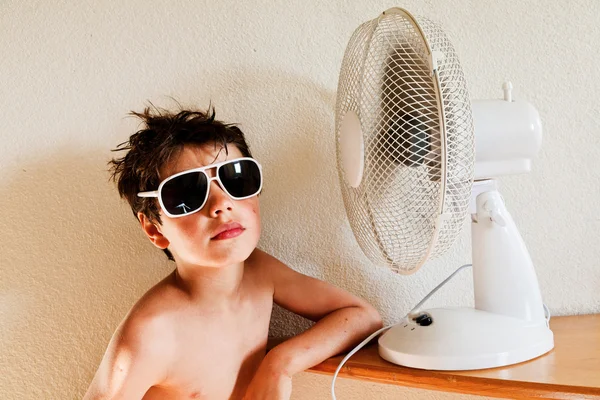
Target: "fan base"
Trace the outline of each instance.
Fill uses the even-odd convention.
[[[379,338],[379,353],[382,358],[395,364],[419,369],[438,370],[472,370],[505,366],[533,359],[548,352],[554,347],[553,334],[545,320],[537,321],[527,321],[516,318],[468,308],[441,308],[421,311],[420,315],[427,314],[431,319],[421,318],[419,323],[409,317],[393,327]]]

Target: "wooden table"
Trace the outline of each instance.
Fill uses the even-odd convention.
[[[413,369],[394,365],[379,357],[376,343],[370,344],[352,357],[344,366],[339,376],[397,385],[442,391],[465,393],[493,397],[515,399],[545,398],[552,399],[593,399],[600,400],[600,314],[577,316],[553,317],[549,323],[554,333],[555,347],[552,351],[536,359],[511,366],[484,370],[455,372],[450,370],[442,372]],[[310,369],[309,371],[333,375],[343,356],[337,355]]]

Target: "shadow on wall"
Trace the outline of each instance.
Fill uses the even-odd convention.
[[[16,398],[76,398],[82,396],[93,375],[113,331],[129,309],[142,293],[167,274],[173,266],[143,235],[126,203],[120,200],[113,184],[108,181],[107,162],[113,155],[108,152],[118,144],[113,142],[106,149],[85,153],[75,147],[57,148],[41,161],[23,164],[0,185],[0,228],[3,232],[0,289],[0,357],[8,367],[3,375],[1,385]],[[333,134],[333,111],[335,96],[303,78],[237,69],[200,80],[210,82],[230,82],[233,86],[212,88],[226,94],[215,100],[231,108],[236,102],[253,105],[240,109],[238,116],[240,122],[253,119],[262,126],[243,123],[254,153],[265,167],[266,183],[261,201],[263,225],[262,248],[285,261],[292,257],[307,259],[306,265],[290,265],[314,276],[323,275],[322,268],[336,268],[332,246],[341,246],[343,242],[336,233],[326,240],[310,231],[319,231],[323,213],[334,214],[333,220],[344,224],[345,216],[338,187]],[[279,335],[296,333],[310,325],[304,320],[276,307],[272,325]],[[298,231],[308,240],[302,241],[288,235],[290,231]],[[274,129],[282,134],[262,136],[257,132]],[[185,94],[175,97],[185,100]]]
[[[145,243],[130,211],[120,201],[106,173],[107,151],[83,154],[74,148],[63,148],[38,163],[21,165],[6,186],[0,188],[0,225],[3,233],[0,295],[2,311],[2,343],[0,353],[12,368],[3,371],[4,384],[14,389],[15,398],[44,398],[53,390],[70,398],[83,394],[76,389],[90,380],[92,366],[98,363],[110,334],[144,288],[150,286],[166,269],[160,267],[150,243]],[[133,256],[139,262],[131,263]]]

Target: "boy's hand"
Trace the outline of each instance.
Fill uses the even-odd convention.
[[[292,380],[290,376],[286,374],[283,368],[279,368],[275,362],[267,355],[263,360],[247,389],[246,393],[243,400],[290,400],[292,389]]]

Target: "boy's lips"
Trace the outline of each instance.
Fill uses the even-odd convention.
[[[230,223],[224,224],[218,227],[214,232],[210,240],[219,240],[232,238],[238,236],[243,232],[245,228],[240,224],[236,222],[232,222]]]

